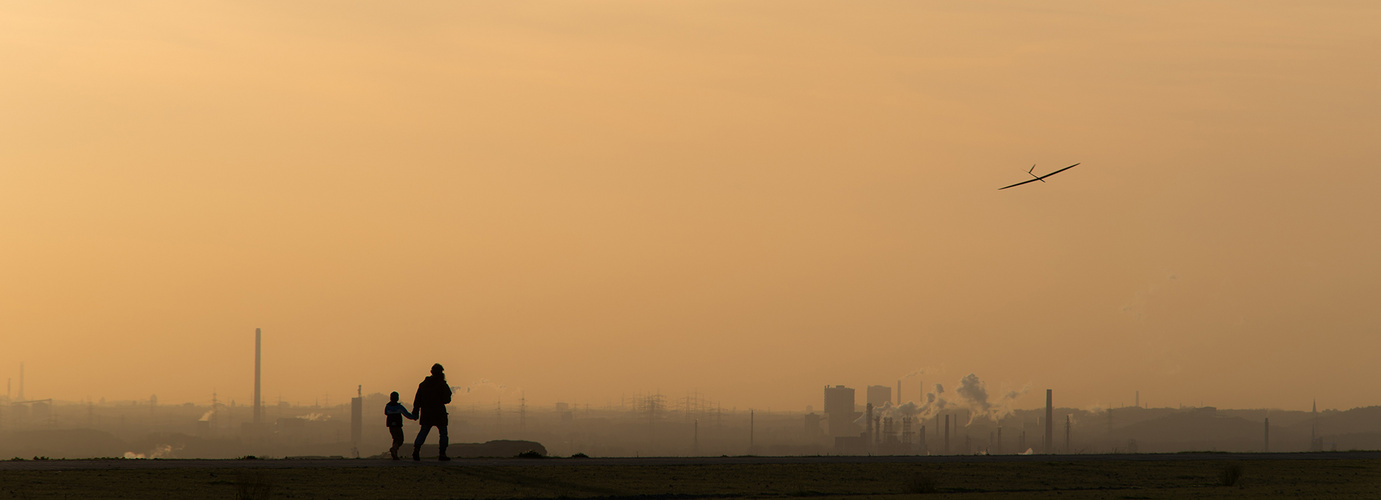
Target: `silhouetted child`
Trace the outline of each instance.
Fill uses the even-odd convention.
[[[398,402],[399,396],[397,392],[390,393],[390,402],[385,405],[386,424],[390,431],[393,441],[390,453],[393,460],[399,460],[397,452],[403,443],[404,439],[404,435],[402,429],[402,418],[405,417],[411,420],[417,420],[417,418]]]

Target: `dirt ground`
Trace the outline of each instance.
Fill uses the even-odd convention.
[[[472,459],[447,462],[364,460],[32,460],[0,462],[0,499],[207,498],[398,498],[402,499],[559,498],[758,498],[783,497],[850,498],[914,496],[974,499],[994,498],[1125,499],[1220,498],[1381,498],[1381,452],[1318,454],[1261,454],[1091,455],[1036,457],[773,457],[597,459]]]

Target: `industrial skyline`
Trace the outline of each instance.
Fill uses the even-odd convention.
[[[855,390],[844,385],[826,386],[822,409],[825,415],[835,416],[827,432],[831,437],[853,433],[841,427],[845,414],[855,413],[846,419],[851,422],[864,414],[855,412],[853,408],[880,407],[886,404],[902,405],[905,396],[902,391],[902,379],[913,379],[917,388],[906,402],[926,408],[936,405],[937,410],[949,405],[971,410],[978,408],[985,416],[1009,413],[1018,409],[1045,408],[1048,418],[1051,407],[1051,389],[1047,389],[1044,405],[1022,404],[1030,385],[1019,390],[1004,389],[991,398],[986,383],[973,373],[967,374],[956,383],[948,386],[940,382],[927,387],[923,382],[924,370],[916,370],[896,380],[895,387],[880,385],[867,385],[861,402],[855,403]],[[491,401],[500,407],[506,395],[512,403],[515,395],[525,403],[528,399],[526,388],[510,388],[482,378],[478,383],[453,385],[458,397],[476,396],[476,401]],[[262,390],[262,374],[263,334],[261,328],[254,328],[252,395],[249,400],[252,424],[263,425],[262,407],[265,402]],[[13,378],[7,384],[5,403],[26,402],[24,364],[20,362],[17,398],[13,393]],[[1116,402],[1100,401],[1083,403],[1077,407],[1093,410],[1128,407],[1122,400]],[[1142,407],[1141,390],[1132,390],[1132,407]],[[569,404],[570,398],[554,397],[548,403]],[[356,384],[356,400],[363,395],[364,384]],[[1317,411],[1317,399],[1310,399],[1310,411]],[[202,400],[171,401],[164,399],[165,403],[191,403]],[[808,402],[800,406],[811,412],[815,405]],[[626,404],[627,391],[620,395],[620,405]],[[76,401],[85,403],[93,400],[90,396]],[[330,391],[319,393],[329,401]],[[613,403],[611,398],[603,402],[606,408]],[[757,407],[770,410],[772,405],[758,405]],[[319,397],[311,406],[321,406]],[[699,389],[692,389],[687,395],[694,391],[699,399]],[[296,399],[295,404],[303,405],[304,401]],[[212,400],[217,400],[216,393],[213,389]],[[754,408],[753,404],[745,404],[744,408]],[[739,405],[731,403],[731,408],[737,409]],[[1291,408],[1287,406],[1275,406],[1270,408]],[[219,394],[235,394],[232,390]],[[99,396],[103,404],[107,398]],[[1184,408],[1184,401],[1176,404]]]
[[[1317,402],[1312,400],[1307,420],[1295,412],[1276,410],[1223,410],[1211,407],[1143,408],[1139,390],[1133,392],[1134,406],[1075,409],[1055,405],[1053,389],[1046,389],[1043,410],[1023,410],[1013,405],[1023,394],[1015,392],[990,396],[985,383],[971,373],[947,390],[941,382],[928,387],[917,377],[913,400],[902,392],[902,379],[894,386],[868,385],[860,398],[853,387],[824,385],[819,413],[809,404],[804,411],[763,408],[760,430],[757,407],[729,408],[698,393],[680,399],[655,391],[595,406],[567,401],[531,406],[525,392],[505,411],[501,396],[491,401],[467,398],[472,389],[453,386],[455,425],[462,440],[534,442],[544,452],[617,456],[652,454],[686,455],[742,453],[884,455],[1119,453],[1226,450],[1271,452],[1271,414],[1288,425],[1277,430],[1275,451],[1322,451],[1327,440],[1332,447],[1381,446],[1381,424],[1366,416],[1341,418],[1337,415],[1381,413],[1381,406],[1339,412],[1326,410],[1332,434],[1320,436]],[[236,417],[246,406],[213,391],[209,405],[160,403],[156,394],[141,402],[25,400],[22,364],[18,400],[8,389],[0,404],[0,452],[60,457],[121,456],[128,458],[223,458],[236,456],[307,455],[372,456],[384,441],[377,431],[380,414],[365,410],[382,406],[383,391],[366,394],[361,384],[348,402],[315,401],[309,406],[277,402],[272,422],[265,419],[262,391],[263,330],[254,328],[252,401],[245,416]],[[1260,414],[1261,440],[1255,444],[1241,432]],[[53,433],[82,435],[79,441],[42,442]],[[690,448],[686,448],[687,423],[690,429]],[[120,446],[131,450],[110,454]]]
[[[872,455],[1059,454],[1201,451],[1292,452],[1381,447],[1381,406],[1337,411],[1232,410],[1209,407],[1077,409],[1059,405],[1053,390],[1047,390],[1046,408],[990,413],[959,405],[924,404],[898,399],[875,402],[855,401],[853,388],[838,385],[824,387],[822,412],[726,408],[701,396],[670,397],[659,393],[638,394],[607,405],[568,403],[533,405],[524,400],[506,406],[461,400],[452,405],[454,443],[480,443],[502,439],[537,442],[547,454],[564,455],[583,453],[593,456],[669,456],[741,454],[804,455],[837,454]],[[255,424],[253,406],[213,398],[210,405],[160,403],[155,396],[143,401],[64,402],[47,400],[20,404],[8,400],[0,405],[0,453],[67,458],[123,455],[129,458],[225,458],[253,454],[260,457],[312,455],[374,456],[386,449],[386,436],[380,431],[381,409],[387,395],[358,390],[357,396],[332,404],[319,401],[307,406],[282,403],[268,406],[265,423]]]

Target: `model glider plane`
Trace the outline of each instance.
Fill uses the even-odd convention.
[[[1007,186],[998,189],[1001,190],[1037,181],[1045,182],[1044,179],[1079,165],[1079,163],[1074,164],[1041,176],[1036,176],[1033,172],[1035,164],[1028,171],[1028,173],[1035,178]]]

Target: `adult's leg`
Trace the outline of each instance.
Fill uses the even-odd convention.
[[[439,458],[443,460],[449,460],[446,451],[448,444],[448,438],[447,425],[438,425],[439,449]]]
[[[425,441],[427,437],[432,426],[423,424],[420,428],[414,442],[414,446],[420,448]]]
[[[413,460],[420,460],[420,450],[430,430],[431,426],[432,425],[422,424],[414,443]]]

